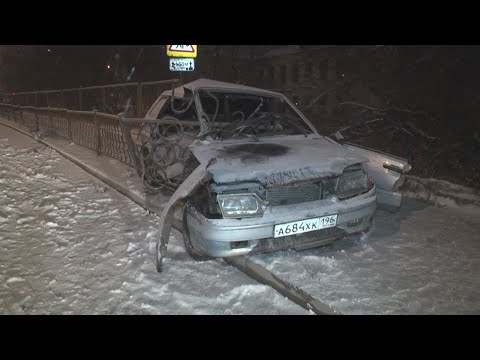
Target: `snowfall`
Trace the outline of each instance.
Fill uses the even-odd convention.
[[[181,234],[173,229],[162,274],[155,271],[155,245],[158,235],[158,217],[146,211],[59,155],[53,150],[15,131],[0,125],[0,314],[300,314],[312,314],[284,297],[268,286],[262,285],[220,259],[204,262],[195,262],[185,253]],[[288,251],[253,256],[249,258],[341,314],[480,314],[480,211],[478,207],[459,206],[437,207],[409,198],[404,198],[401,210],[395,213],[377,210],[371,231],[338,241],[329,246],[300,252]]]

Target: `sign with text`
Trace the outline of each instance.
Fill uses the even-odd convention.
[[[197,45],[167,45],[167,56],[174,57],[192,58],[196,58],[197,56]]]
[[[194,69],[194,59],[188,58],[171,58],[170,61],[170,71],[193,71]]]

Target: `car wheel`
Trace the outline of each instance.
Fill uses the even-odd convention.
[[[187,207],[185,207],[183,214],[183,237],[185,248],[190,257],[196,261],[203,261],[212,260],[213,258],[194,248],[194,247],[191,242],[190,234],[187,223]]]

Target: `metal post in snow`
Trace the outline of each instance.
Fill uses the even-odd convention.
[[[73,141],[72,136],[72,121],[71,114],[70,114],[67,109],[66,112],[67,126],[68,138]]]
[[[48,106],[48,128],[51,129],[52,127],[52,119],[50,106]]]
[[[34,110],[35,122],[35,132],[38,132],[39,130],[38,114],[38,110],[36,109]]]

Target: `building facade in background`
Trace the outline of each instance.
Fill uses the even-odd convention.
[[[331,120],[339,115],[335,113],[339,103],[347,101],[358,102],[372,106],[379,105],[379,100],[367,83],[372,66],[362,52],[371,51],[372,47],[328,45],[203,45],[199,47],[199,55],[196,61],[196,70],[192,73],[183,75],[183,83],[202,77],[223,81],[238,83],[272,90],[286,94],[310,118]]]

